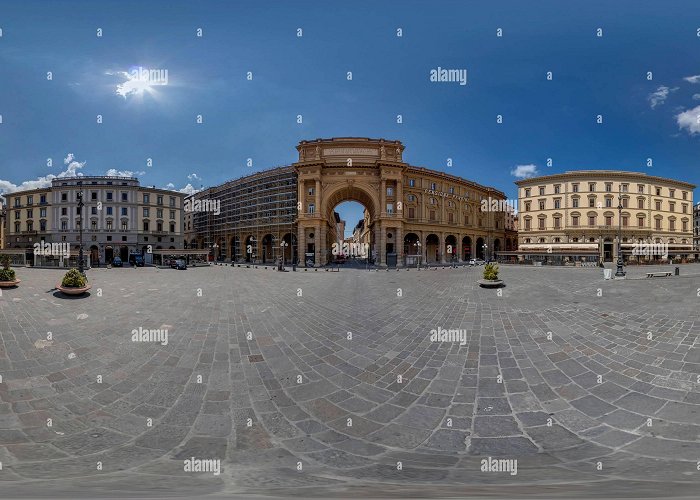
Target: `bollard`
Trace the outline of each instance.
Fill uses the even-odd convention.
[[[680,274],[680,269],[679,267],[675,267],[675,276],[679,276]]]

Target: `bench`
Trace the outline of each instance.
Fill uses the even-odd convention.
[[[646,277],[648,278],[661,277],[668,277],[672,276],[672,272],[668,271],[669,272],[660,272],[654,273],[652,272],[646,273]]]

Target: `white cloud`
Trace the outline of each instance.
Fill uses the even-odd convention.
[[[145,175],[145,171],[141,171],[119,170],[113,168],[108,170],[105,174],[106,176],[127,177],[137,177]]]
[[[526,165],[517,165],[510,173],[515,177],[519,179],[523,179],[532,177],[538,174],[536,165],[532,164]]]
[[[700,100],[700,94],[694,94],[692,97],[693,100]]]
[[[176,186],[172,183],[168,183],[166,186],[166,189],[172,189]]]
[[[190,180],[201,180],[201,176],[200,178],[196,173],[193,173],[189,175],[186,177]]]
[[[684,77],[683,79],[688,82],[693,84],[698,83],[700,83],[700,75],[693,75],[695,76]]]
[[[675,92],[679,87],[670,88],[666,86],[659,86],[656,91],[650,94],[647,98],[650,102],[651,109],[653,109],[659,105],[663,104],[671,92]]]
[[[66,165],[66,169],[58,174],[50,174],[39,177],[33,180],[25,181],[20,184],[15,184],[7,180],[0,179],[0,194],[6,194],[14,192],[42,188],[51,187],[51,180],[58,178],[82,176],[83,175],[79,170],[83,168],[86,162],[77,162],[73,154],[69,153],[64,160],[64,165]]]
[[[183,188],[177,189],[174,184],[171,182],[167,184],[166,185],[164,189],[166,189],[186,194],[193,194],[198,192],[202,189],[198,189],[194,188],[191,183],[189,183],[185,186]]]
[[[692,109],[687,110],[675,116],[680,130],[686,129],[690,135],[700,134],[700,105]]]

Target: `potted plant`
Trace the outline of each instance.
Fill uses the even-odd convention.
[[[64,276],[61,283],[57,284],[56,288],[63,293],[70,295],[80,295],[88,291],[91,287],[86,277],[75,268],[71,268]]]
[[[504,282],[498,278],[499,269],[497,265],[493,263],[489,263],[484,266],[483,279],[478,281],[478,282],[481,287],[490,288],[500,287],[503,286]]]
[[[19,284],[22,280],[16,279],[16,274],[14,270],[10,268],[10,255],[5,254],[0,257],[0,261],[2,264],[2,268],[0,271],[0,288],[14,287]]]

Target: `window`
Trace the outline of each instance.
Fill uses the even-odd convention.
[[[163,209],[157,209],[156,217],[159,219],[162,219],[163,217]]]
[[[45,220],[41,220],[40,223],[40,231],[42,232],[46,232],[46,222]]]
[[[573,184],[572,185],[572,191],[575,193],[579,192],[579,184],[577,183]]]
[[[595,208],[595,197],[590,197],[589,200],[589,207],[591,208]]]
[[[386,206],[386,213],[389,214],[393,214],[393,205],[392,203],[388,203]]]
[[[127,216],[127,209],[128,211],[127,207],[122,207],[121,210],[121,216]]]
[[[431,205],[435,205],[436,203],[436,202],[435,198],[430,198],[429,202]]]
[[[545,194],[545,187],[541,186],[539,188],[539,194],[540,196],[544,196]]]
[[[682,222],[682,230],[683,232],[687,232],[688,230],[688,221],[684,220]]]
[[[629,223],[629,217],[627,216],[622,216],[622,226],[627,227],[628,227]]]
[[[91,206],[91,215],[97,215],[97,207],[93,206],[92,208]]]
[[[162,195],[158,195],[157,198],[157,204],[159,205],[163,205],[163,197]]]
[[[27,218],[29,219],[33,218],[33,211],[32,209],[28,209],[27,212]]]
[[[531,219],[526,219],[525,222],[525,226],[526,230],[530,230],[531,228]]]
[[[409,186],[411,187],[415,187],[415,179],[409,179]]]
[[[605,191],[608,192],[612,192],[612,183],[606,183],[605,186]]]
[[[410,193],[407,197],[407,200],[410,202],[415,202],[416,200],[416,199],[415,195],[411,194]]]
[[[32,205],[33,203],[33,195],[28,195],[27,198],[27,205]]]
[[[644,199],[640,199],[642,198],[638,199],[638,208],[640,209],[644,209]]]
[[[531,209],[531,203],[532,202],[528,201],[526,202],[525,203],[525,211],[530,211]]]
[[[46,208],[41,208],[39,214],[40,212],[40,217],[44,218],[45,217],[47,216],[47,212]]]
[[[613,222],[612,221],[612,216],[605,216],[605,225],[608,226],[612,226]]]
[[[429,217],[431,221],[435,221],[436,219],[436,214],[435,210],[430,210],[429,215]]]
[[[314,203],[310,203],[308,206],[308,213],[311,214],[315,213],[315,205]]]
[[[628,192],[629,185],[627,184],[622,184],[621,187],[621,192]]]
[[[91,230],[93,231],[97,231],[97,221],[91,221]]]
[[[144,193],[143,196],[143,202],[146,204],[150,203],[150,195],[148,193]]]
[[[149,217],[149,209],[148,207],[144,207],[143,210],[143,217]]]
[[[143,231],[145,231],[145,232],[149,231],[149,222],[147,221],[143,221]]]
[[[642,217],[638,217],[638,226],[639,228],[643,228],[644,226],[644,218]]]
[[[386,195],[389,196],[393,196],[393,187],[387,187],[386,190]]]
[[[170,233],[174,233],[175,231],[175,224],[171,222],[169,225]]]
[[[61,210],[61,215],[63,216],[67,216],[67,207],[62,207]]]
[[[671,212],[675,212],[675,202],[669,202],[669,211]]]
[[[559,194],[560,192],[560,185],[558,184],[554,186],[554,192],[555,194]]]
[[[171,219],[175,219],[175,210],[170,210],[169,213],[169,218]]]
[[[629,199],[627,198],[622,198],[622,204],[623,208],[628,208],[629,203]]]
[[[682,198],[683,200],[687,200],[687,192],[683,191],[682,194]]]
[[[655,222],[655,228],[656,230],[660,230],[661,228],[661,219],[656,219]]]
[[[16,222],[15,225],[15,233],[20,233],[21,231],[21,226],[20,228],[21,223],[20,222]],[[65,221],[64,222],[65,224]]]
[[[109,206],[110,207],[106,207],[106,214],[109,215],[113,215],[113,207]]]
[[[160,222],[158,222],[157,225],[157,232],[163,232],[163,224]]]
[[[128,222],[126,221],[122,221],[121,224],[121,231],[127,231],[128,229]]]
[[[592,215],[588,218],[589,227],[590,226],[595,226],[596,222],[596,216]]]
[[[106,223],[106,230],[108,231],[112,231],[113,229],[113,221],[111,220],[107,220]]]
[[[676,230],[675,221],[674,219],[670,219],[669,222],[669,229],[670,231],[674,231]]]
[[[545,228],[545,220],[544,218],[540,218],[538,221],[539,224],[538,227],[539,230],[544,230]]]
[[[452,185],[450,188],[449,186],[449,194],[453,194],[455,193],[455,189]]]
[[[612,198],[608,197],[605,200],[605,207],[607,208],[611,208],[612,206]]]
[[[561,199],[555,199],[554,202],[554,208],[556,209],[560,209],[561,207]]]
[[[539,203],[539,210],[545,210],[545,202],[544,200],[540,200]]]
[[[27,230],[28,232],[32,232],[33,230],[33,222],[31,221],[27,221]]]
[[[415,208],[413,207],[409,207],[408,210],[408,218],[411,219],[415,218]]]
[[[121,195],[121,200],[124,201],[128,201],[128,194],[126,192],[122,192]]]
[[[431,183],[431,190],[436,190],[436,183]]]
[[[40,195],[40,204],[44,204],[48,201],[46,201],[46,196],[47,195],[44,194]]]
[[[655,203],[655,207],[657,211],[660,211],[662,206],[662,204],[660,200],[656,200]]]
[[[175,207],[176,205],[176,198],[172,196],[170,196],[169,199],[169,206],[171,207]]]
[[[61,201],[63,202],[67,201],[67,193],[63,192],[61,194]],[[19,203],[16,204],[19,205]],[[19,201],[18,199],[17,201]]]
[[[589,191],[591,192],[595,192],[596,188],[596,183],[589,183]]]
[[[642,184],[638,184],[638,193],[642,193],[643,195],[644,191],[644,185]]]
[[[554,217],[554,228],[556,229],[560,229],[561,227],[561,218],[559,217]]]
[[[656,188],[656,196],[661,196],[661,188],[657,187]]]
[[[572,201],[572,207],[574,208],[578,208],[579,206],[579,198],[573,198]]]
[[[675,189],[670,189],[669,192],[669,197],[674,198],[675,196]]]
[[[688,204],[682,204],[682,213],[687,213],[688,206],[686,205]]]
[[[315,193],[315,187],[309,187],[308,190],[308,194],[309,196],[313,196]]]
[[[531,195],[531,190],[530,188],[526,188],[525,191],[525,197],[530,197]]]
[[[106,199],[109,201],[113,200],[113,193],[110,191],[106,193]]]
[[[454,215],[451,211],[449,214],[448,212],[448,221],[449,223],[453,223],[454,221]]]

